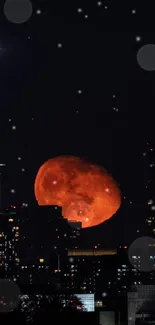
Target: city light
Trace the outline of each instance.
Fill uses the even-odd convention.
[[[44,259],[42,258],[38,260],[41,262],[39,263],[44,263]]]

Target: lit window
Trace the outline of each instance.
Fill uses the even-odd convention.
[[[43,263],[44,261],[45,260],[41,258],[40,260],[39,258],[40,263]]]

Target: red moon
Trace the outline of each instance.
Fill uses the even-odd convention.
[[[39,205],[55,205],[62,206],[62,216],[70,221],[74,220],[82,222],[82,228],[92,227],[104,222],[113,216],[119,208],[121,204],[121,193],[116,183],[104,168],[91,163],[78,157],[70,156],[60,156],[50,159],[41,166],[37,174],[34,185],[34,191],[36,199]]]

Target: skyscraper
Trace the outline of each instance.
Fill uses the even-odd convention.
[[[6,277],[16,280],[19,274],[19,266],[20,262],[19,251],[19,234],[20,226],[19,222],[18,213],[15,209],[11,210],[11,208],[9,211],[0,215],[0,245],[1,267],[1,273]]]
[[[66,269],[64,269],[64,277],[66,286],[70,292],[75,293],[95,293],[96,297],[102,297],[102,293],[106,293],[107,297],[113,290],[114,293],[114,287],[116,279],[116,270],[117,250],[113,250],[97,249],[95,248],[91,250],[83,249],[75,249],[68,251],[68,260],[66,264]]]
[[[2,189],[3,189],[2,183],[3,179],[3,171],[6,165],[7,164],[1,163],[0,164],[0,212],[2,212],[3,207],[4,209],[3,204],[3,193]]]
[[[70,240],[70,249],[72,249],[76,247],[77,248],[79,248],[80,242],[80,231],[82,228],[82,222],[79,222],[75,220],[71,220],[73,221],[68,221],[68,225],[70,226],[69,236]]]

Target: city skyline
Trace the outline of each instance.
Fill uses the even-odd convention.
[[[92,318],[77,317],[77,323],[95,325],[113,324],[122,325],[142,325],[145,317],[155,319],[150,306],[154,305],[155,287],[155,152],[154,117],[155,95],[154,89],[155,71],[154,8],[152,4],[103,0],[81,1],[60,1],[3,0],[0,12],[0,69],[1,73],[0,164],[0,270],[2,279],[0,285],[6,281],[20,282],[23,296],[21,306],[29,312],[31,321],[34,315],[34,325],[49,318],[52,324],[53,311],[59,315],[58,324],[65,320],[69,324],[74,322],[60,315],[60,306],[52,307],[50,298],[41,300],[40,295],[68,293],[72,293],[72,303],[74,308],[82,308],[82,303],[76,294],[85,294],[86,305],[91,304]],[[45,177],[35,186],[36,177],[41,166],[50,159],[57,161],[60,156],[74,157],[74,161],[89,161],[89,167],[96,166],[90,173],[94,178],[87,179],[84,164],[78,163],[78,168],[66,162],[65,176],[62,166],[54,169],[60,182],[55,183],[55,173],[51,180],[49,174],[47,182],[54,182],[58,187],[58,191],[53,193],[53,187],[45,185],[43,194],[39,190]],[[119,195],[112,196],[114,187],[109,191],[105,176],[95,183],[96,172],[102,169],[111,175],[121,192],[121,206]],[[85,219],[85,224],[79,224],[78,206],[82,215],[80,198],[84,199],[82,209],[90,213]],[[0,309],[6,306],[0,291]],[[90,204],[95,207],[95,221],[90,210]],[[65,306],[69,303],[69,298],[61,297]],[[46,202],[53,202],[48,206],[38,206]],[[147,21],[147,32],[143,29]],[[42,317],[37,306],[43,311]],[[12,311],[12,299],[9,305]],[[98,318],[94,319],[96,311]]]
[[[89,312],[96,312],[101,310],[105,317],[109,316],[103,313],[110,309],[114,318],[126,317],[126,310],[128,307],[128,325],[132,324],[139,315],[143,315],[143,311],[152,317],[154,302],[154,279],[155,239],[139,237],[140,245],[135,241],[131,246],[123,245],[113,249],[102,248],[100,244],[93,245],[93,247],[85,248],[81,246],[81,229],[79,223],[68,221],[62,217],[62,211],[61,207],[55,206],[38,206],[37,204],[32,208],[11,206],[5,213],[1,213],[0,234],[0,255],[1,281],[0,285],[4,292],[2,300],[8,299],[9,303],[6,307],[2,303],[0,312],[7,308],[5,312],[9,312],[20,305],[21,311],[26,316],[26,321],[32,321],[35,316],[36,304],[42,305],[42,298],[44,305],[49,303],[48,301],[57,295],[63,303],[65,309],[66,304],[71,303],[73,308],[81,308],[82,311]],[[27,246],[21,245],[24,241],[31,245],[29,251]],[[12,307],[11,295],[14,295],[14,307]],[[133,302],[137,304],[137,309],[132,308]],[[139,303],[139,297],[144,298]],[[34,243],[38,245],[38,250],[37,246],[33,247]],[[30,253],[32,248],[34,255]],[[124,306],[127,301],[127,307]],[[25,226],[27,222],[28,227]]]

